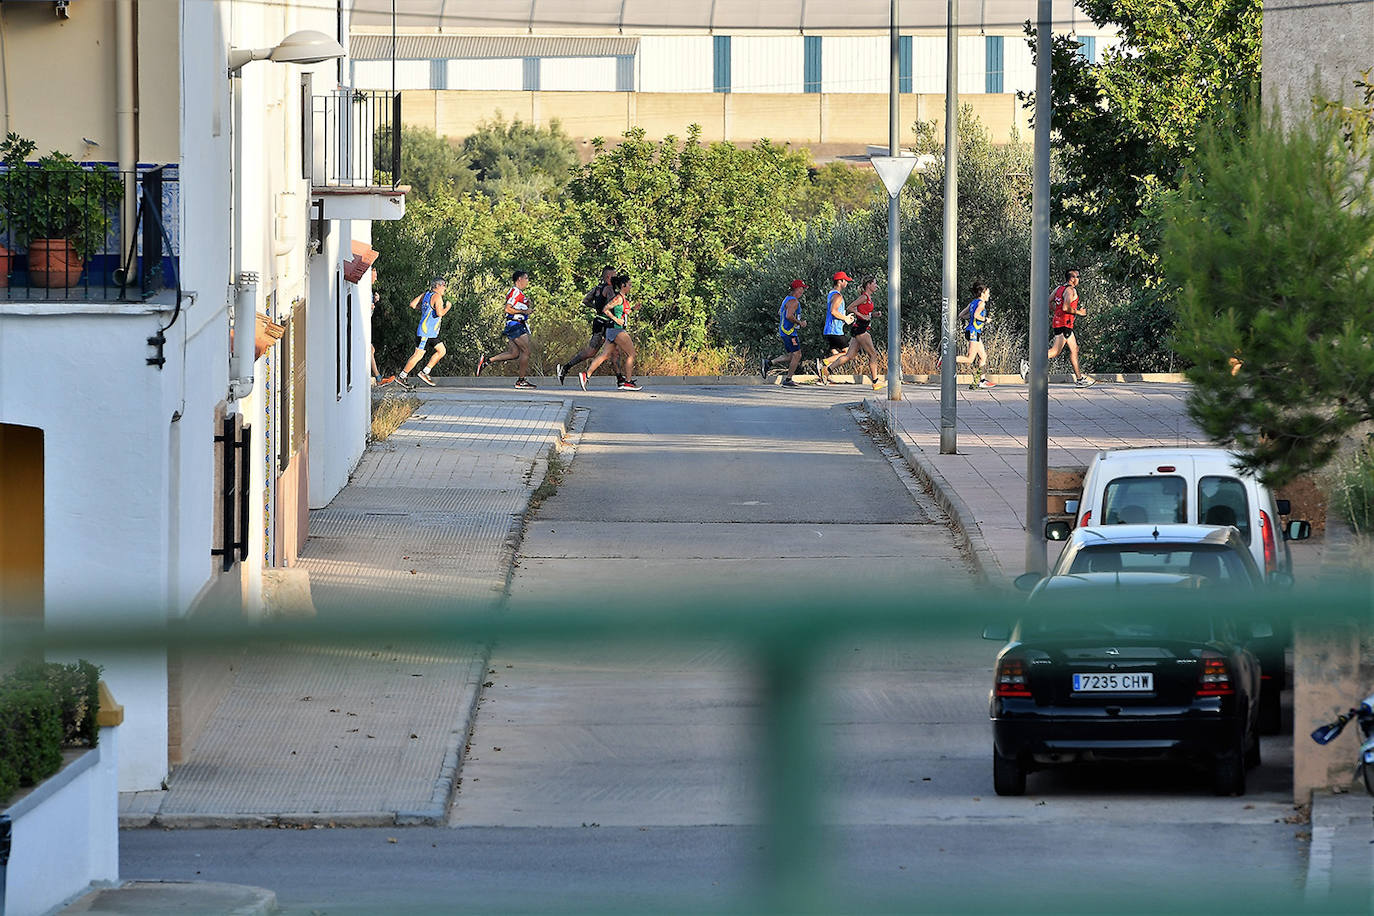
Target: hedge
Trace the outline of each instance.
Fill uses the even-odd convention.
[[[4,803],[20,786],[34,785],[56,772],[62,766],[62,749],[66,746],[95,746],[98,740],[97,714],[99,667],[84,661],[71,664],[30,662],[22,665],[0,681],[0,803]]]

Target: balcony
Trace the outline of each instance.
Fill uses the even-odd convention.
[[[113,170],[47,171],[33,167],[22,182],[0,182],[0,303],[126,303],[150,306],[175,304],[179,276],[178,175],[175,165],[121,172]],[[54,238],[40,238],[44,227],[49,227]]]
[[[401,93],[344,89],[310,97],[302,147],[305,170],[312,183],[312,201],[317,219],[336,220],[348,219],[395,220],[403,217],[407,187],[400,184],[401,122]]]

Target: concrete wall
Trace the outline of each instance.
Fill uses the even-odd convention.
[[[859,147],[869,143],[887,143],[888,95],[876,93],[665,93],[441,91],[404,91],[402,117],[407,125],[432,129],[441,135],[459,139],[474,132],[482,122],[498,116],[544,125],[558,119],[572,137],[617,137],[630,127],[642,127],[650,139],[684,135],[689,124],[700,123],[704,140],[750,141],[763,137],[791,143],[848,143]],[[1010,94],[961,94],[961,103],[971,106],[996,142],[1008,142],[1016,130],[1024,140],[1030,136],[1027,114]],[[908,129],[919,118],[943,124],[944,94],[908,94],[901,97],[901,123]]]
[[[1262,63],[1262,96],[1266,106],[1276,105],[1293,116],[1310,113],[1312,96],[1339,97],[1353,102],[1358,96],[1352,84],[1362,71],[1374,67],[1374,4],[1361,3],[1314,6],[1302,0],[1266,0],[1264,5]]]

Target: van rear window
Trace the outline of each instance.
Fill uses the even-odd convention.
[[[1121,477],[1110,481],[1105,488],[1103,499],[1102,524],[1172,524],[1186,522],[1187,484],[1182,476]]]
[[[1240,531],[1243,540],[1248,546],[1251,538],[1250,511],[1246,489],[1242,480],[1227,476],[1203,476],[1198,483],[1198,522],[1207,525],[1232,525]]]

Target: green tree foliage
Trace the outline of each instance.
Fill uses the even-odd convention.
[[[808,180],[790,214],[795,218],[808,223],[820,217],[869,209],[886,204],[886,197],[881,184],[869,166],[837,162],[831,162],[821,166],[809,165]]]
[[[1271,483],[1280,485],[1326,463],[1352,426],[1374,418],[1374,188],[1368,142],[1345,137],[1337,119],[1303,119],[1285,128],[1276,116],[1251,116],[1254,129],[1245,137],[1227,124],[1206,134],[1189,177],[1167,203],[1163,265],[1169,280],[1181,290],[1176,345],[1180,355],[1192,362],[1189,412],[1209,436],[1235,449]]]
[[[703,348],[717,304],[729,297],[725,271],[740,260],[761,255],[770,245],[796,234],[796,225],[787,213],[808,178],[804,159],[765,139],[744,150],[727,143],[702,144],[699,126],[692,125],[684,142],[671,136],[658,143],[646,140],[642,129],[628,131],[621,145],[608,149],[600,139],[594,142],[596,154],[567,188],[586,255],[581,273],[594,277],[603,262],[621,265],[636,279],[636,297],[642,304],[639,332],[650,340],[692,350]]]
[[[546,127],[535,126],[516,119],[508,123],[498,116],[495,120],[483,122],[477,131],[464,139],[462,147],[466,159],[476,178],[477,186],[490,197],[513,197],[525,201],[535,201],[548,198],[565,187],[579,163],[576,148],[557,120]]]
[[[1199,128],[1206,120],[1243,114],[1250,99],[1257,95],[1261,45],[1261,0],[1083,0],[1078,5],[1096,24],[1118,28],[1123,43],[1106,51],[1097,65],[1083,58],[1076,37],[1056,36],[1052,51],[1055,146],[1063,170],[1053,197],[1063,212],[1055,215],[1056,224],[1068,223],[1089,248],[1115,255],[1106,265],[1117,276],[1151,280],[1158,278],[1158,195],[1177,186],[1184,164],[1193,153]],[[1243,118],[1232,119],[1235,129],[1245,131]]]
[[[403,126],[401,142],[401,180],[412,188],[409,198],[412,204],[418,199],[429,199],[441,195],[457,196],[470,193],[477,189],[477,179],[465,155],[445,138],[439,136],[430,128]]]

